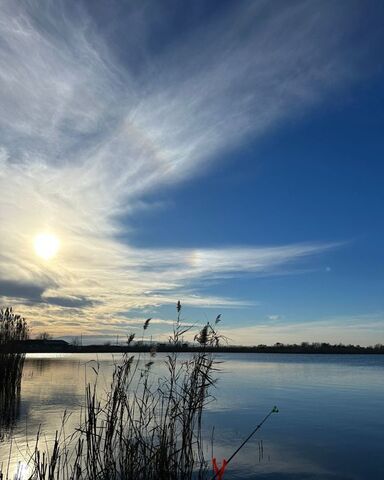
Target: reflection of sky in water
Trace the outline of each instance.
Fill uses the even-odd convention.
[[[317,356],[250,354],[219,356],[225,362],[220,365],[219,382],[213,393],[217,400],[211,404],[205,419],[207,458],[211,456],[211,430],[214,425],[214,454],[218,459],[227,458],[275,403],[281,412],[272,416],[251,442],[244,448],[228,467],[225,478],[290,479],[368,479],[384,478],[384,417],[381,412],[384,402],[384,356]],[[99,355],[97,364],[91,355],[31,355],[27,358],[23,376],[21,410],[15,432],[12,457],[15,464],[24,459],[27,442],[32,446],[39,424],[49,443],[60,426],[64,409],[72,413],[66,424],[66,434],[77,424],[84,397],[84,387],[87,381],[92,382],[95,377],[92,367],[100,367],[99,390],[103,393],[110,381],[113,364],[112,355]],[[9,451],[9,441],[0,444],[0,459],[4,461]],[[159,355],[156,360],[154,374],[165,370],[161,367],[164,356]]]

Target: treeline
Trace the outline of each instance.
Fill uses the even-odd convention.
[[[384,354],[384,345],[378,344],[372,346],[348,345],[340,344],[320,343],[316,342],[312,343],[303,342],[300,344],[286,344],[278,342],[273,345],[267,345],[261,344],[253,346],[242,346],[221,344],[217,346],[211,345],[206,345],[177,342],[179,343],[132,342],[128,345],[113,345],[109,344],[99,345],[86,345],[70,344],[64,341],[55,340],[33,341],[29,340],[24,342],[13,342],[7,346],[0,346],[8,351],[30,353],[28,352],[48,353],[52,352],[85,353],[154,352],[199,352],[203,350],[207,352],[230,353],[290,353],[313,354]]]
[[[300,344],[286,344],[278,342],[271,346],[262,344],[250,347],[236,346],[235,347],[231,346],[223,347],[223,350],[227,351],[236,352],[271,353],[285,353],[328,354],[384,354],[384,344],[377,344],[373,346],[364,346],[348,344],[336,344],[313,342],[314,343],[303,342]]]

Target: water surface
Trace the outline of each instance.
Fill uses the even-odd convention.
[[[280,413],[274,414],[227,468],[225,479],[344,479],[384,479],[384,473],[384,356],[373,355],[219,354],[216,359],[221,360],[218,385],[213,392],[217,400],[210,404],[205,418],[206,456],[212,457],[210,437],[214,426],[214,454],[218,459],[227,458],[273,406],[278,405]],[[19,462],[26,463],[38,429],[42,431],[42,439],[49,445],[61,425],[64,411],[68,412],[65,429],[68,433],[79,423],[86,384],[94,381],[95,375],[92,367],[100,370],[99,387],[101,392],[108,388],[114,363],[119,357],[110,355],[70,354],[51,355],[33,354],[27,356],[24,369],[20,399],[11,441],[7,435],[0,442],[0,458],[4,463],[10,455],[13,469]],[[165,355],[157,355],[153,375],[161,373]]]

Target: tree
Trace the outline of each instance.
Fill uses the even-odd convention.
[[[44,341],[50,340],[52,339],[52,335],[51,335],[47,332],[42,332],[38,334],[36,338],[39,340]]]
[[[73,337],[72,336],[71,345],[75,347],[80,347],[82,342],[81,343],[81,339],[77,336]]]

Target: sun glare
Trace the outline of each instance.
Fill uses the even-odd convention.
[[[56,256],[60,246],[60,243],[58,239],[55,235],[48,233],[43,233],[36,236],[34,242],[34,247],[36,255],[37,255],[45,260],[49,260]]]

